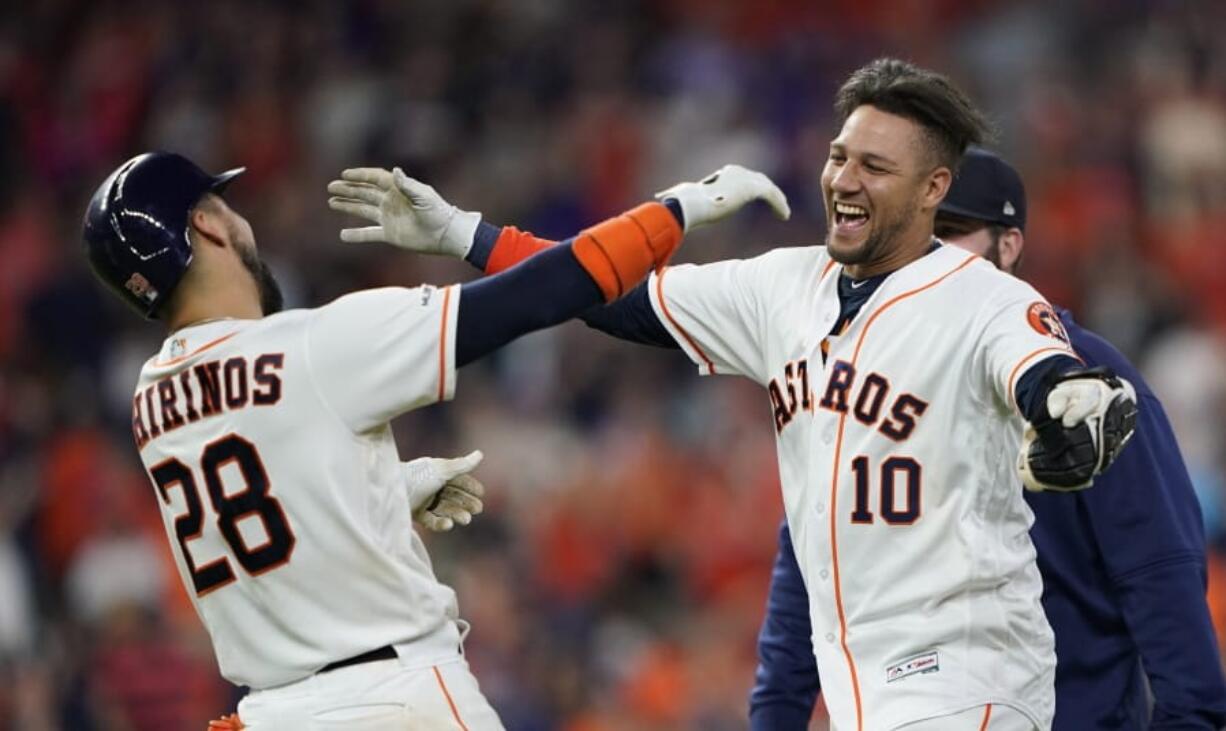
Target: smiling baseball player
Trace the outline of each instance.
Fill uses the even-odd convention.
[[[1070,494],[1026,491],[1025,498],[1036,516],[1031,531],[1043,580],[1043,606],[1054,631],[1057,655],[1054,731],[1138,731],[1165,728],[1214,731],[1226,724],[1226,685],[1205,595],[1205,540],[1200,509],[1177,443],[1160,403],[1128,360],[1105,340],[1081,326],[1066,309],[1056,309],[1073,347],[1089,363],[1108,365],[1131,380],[1145,406],[1140,410],[1134,443],[1096,482],[1096,489]],[[756,731],[800,731],[807,729],[821,685],[812,654],[807,595],[785,522],[781,527],[765,617],[758,640],[760,660],[750,701],[750,727]],[[980,255],[1004,271],[1014,274],[1023,255],[1027,197],[1019,174],[1006,161],[983,149],[973,149],[964,156],[956,179],[936,214],[936,232],[943,241]]]
[[[409,520],[440,530],[480,509],[480,488],[468,474],[481,456],[400,463],[388,421],[398,414],[453,397],[457,369],[524,333],[560,322],[587,308],[615,298],[665,261],[681,241],[682,231],[664,205],[652,202],[595,227],[514,271],[461,286],[375,289],[356,292],[319,308],[280,312],[280,290],[258,256],[251,226],[219,196],[241,169],[211,177],[180,155],[150,152],[125,162],[100,185],[87,210],[84,226],[85,253],[99,278],[142,315],[163,320],[169,332],[160,351],[143,366],[132,404],[132,434],[151,479],[183,584],[209,633],[223,676],[252,689],[228,724],[254,730],[501,729],[460,652],[466,625],[458,619],[455,593],[435,579],[428,557]],[[390,187],[391,172],[349,186],[356,212],[409,210],[412,202]],[[418,236],[472,235],[477,218],[451,208]],[[760,195],[781,195],[764,176],[739,189],[740,203],[705,216],[711,222]],[[542,296],[531,299],[518,296],[525,288]]]
[[[830,231],[824,246],[777,249],[755,259],[669,267],[613,305],[584,313],[586,322],[624,339],[682,349],[704,374],[735,374],[750,378],[766,390],[775,429],[785,510],[809,598],[814,651],[834,729],[842,731],[989,729],[1004,731],[1049,728],[1053,711],[1054,640],[1040,604],[1041,584],[1027,530],[1033,517],[1015,484],[1019,473],[1030,489],[1082,489],[1111,462],[1132,433],[1137,403],[1129,385],[1108,372],[1089,370],[1076,358],[1049,304],[1033,289],[974,255],[933,240],[933,219],[966,146],[980,138],[985,124],[970,102],[943,77],[902,62],[883,58],[855,72],[839,92],[835,106],[840,126],[821,177]],[[413,250],[457,255],[490,272],[549,253],[552,244],[516,230],[481,224],[472,238],[425,241],[408,235],[383,239]],[[416,189],[415,217],[450,208],[432,189]],[[702,187],[665,191],[680,222],[688,226],[686,200]],[[747,174],[732,166],[703,182],[716,187]]]

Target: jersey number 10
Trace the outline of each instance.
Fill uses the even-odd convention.
[[[270,481],[255,446],[235,433],[207,444],[201,455],[200,464],[209,498],[217,517],[218,529],[244,571],[253,576],[263,574],[288,562],[297,542],[280,503],[269,491]],[[174,527],[183,558],[189,570],[197,596],[202,596],[235,580],[235,575],[228,558],[222,557],[200,567],[196,566],[187,543],[202,535],[204,516],[202,502],[195,477],[190,467],[174,457],[155,465],[150,472],[164,502],[170,504],[170,489],[177,485],[182,489],[187,511],[175,518]],[[239,529],[239,521],[250,516],[259,516],[268,540],[253,548],[248,547]],[[221,469],[231,462],[235,463],[246,484],[240,492],[227,493],[222,483]]]
[[[921,465],[912,458],[894,456],[883,461],[880,468],[879,491],[879,515],[888,525],[908,525],[914,523],[921,513]],[[851,465],[855,480],[855,499],[851,519],[852,523],[866,524],[874,522],[874,515],[870,508],[870,473],[868,457],[862,455],[854,458]]]

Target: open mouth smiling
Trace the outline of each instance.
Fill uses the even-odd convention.
[[[862,228],[868,221],[870,216],[868,210],[860,206],[846,203],[834,202],[834,224],[842,232],[850,232]]]

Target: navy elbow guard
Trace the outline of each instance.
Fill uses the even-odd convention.
[[[1026,431],[1018,459],[1018,469],[1026,489],[1034,491],[1074,491],[1089,487],[1095,477],[1109,467],[1130,439],[1135,429],[1137,416],[1137,399],[1133,386],[1106,367],[1089,369],[1077,368],[1053,377],[1038,416]]]

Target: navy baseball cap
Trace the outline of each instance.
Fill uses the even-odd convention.
[[[938,208],[938,215],[942,213],[965,217],[1012,228],[1025,229],[1026,215],[1026,197],[1021,178],[1016,170],[996,154],[981,148],[972,147],[965,153],[957,173],[946,196]]]

